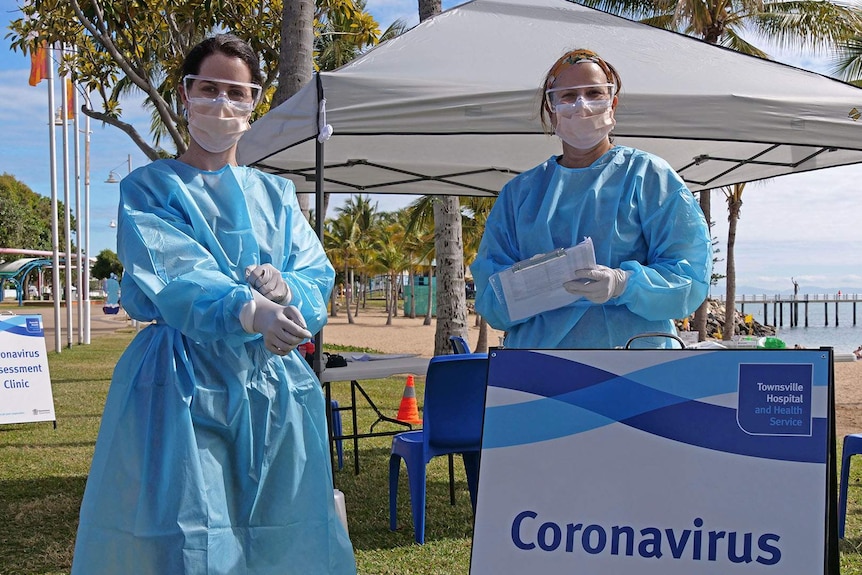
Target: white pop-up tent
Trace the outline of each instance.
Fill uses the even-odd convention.
[[[544,135],[538,119],[539,85],[548,68],[567,49],[591,48],[618,69],[624,82],[617,111],[616,142],[650,151],[668,160],[694,191],[793,173],[862,162],[862,89],[811,72],[749,56],[561,0],[474,0],[440,14],[335,71],[322,73],[300,92],[256,121],[239,143],[239,161],[293,179],[299,192],[314,192],[321,183],[325,192],[472,195],[495,195],[506,181],[561,151],[557,137]],[[329,123],[334,133],[322,146],[318,141],[319,127]]]

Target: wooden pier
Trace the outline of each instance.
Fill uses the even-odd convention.
[[[850,305],[852,309],[852,325],[857,326],[857,304],[862,303],[862,294],[833,294],[767,295],[747,295],[739,296],[735,301],[737,309],[744,315],[746,306],[759,305],[763,308],[763,324],[783,328],[785,319],[785,308],[790,328],[800,326],[800,310],[802,314],[802,326],[809,327],[809,306],[823,305],[825,326],[830,326],[830,307],[834,308],[834,325],[839,327],[839,306]],[[771,306],[773,322],[769,322],[768,310]],[[724,302],[724,296],[719,296],[718,300]]]

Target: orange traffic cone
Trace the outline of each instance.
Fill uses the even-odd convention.
[[[422,420],[419,416],[414,384],[414,379],[413,375],[408,375],[405,387],[399,409],[396,419],[403,422],[411,424],[422,424]]]

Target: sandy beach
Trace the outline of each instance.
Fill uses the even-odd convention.
[[[324,344],[350,345],[375,350],[384,353],[412,353],[427,357],[434,356],[435,319],[430,325],[423,325],[424,317],[411,318],[400,315],[393,317],[391,325],[386,325],[386,313],[378,309],[360,311],[353,324],[349,324],[346,313],[342,311],[335,317],[331,317],[323,332]],[[862,432],[862,361],[850,362],[840,361],[834,363],[835,381],[836,429],[839,442],[845,434]],[[104,316],[99,308],[94,308],[92,316],[92,337],[129,327],[131,323],[122,314],[118,316]],[[52,308],[25,309],[25,313],[42,313],[46,339],[46,346],[49,351],[54,349]],[[475,315],[469,315],[468,320],[468,342],[472,349],[476,348],[480,328],[475,325]],[[488,346],[497,346],[502,332],[488,328]],[[62,340],[65,346],[68,334],[64,333]]]
[[[331,317],[324,331],[324,346],[328,343],[371,348],[386,353],[415,353],[428,357],[433,356],[434,349],[435,325],[422,326],[423,318],[413,319],[401,316],[392,318],[392,325],[387,326],[385,313],[377,310],[369,311],[360,310],[360,315],[354,319],[354,324],[348,323],[346,314],[342,312],[336,317]],[[862,361],[850,362],[840,361],[834,363],[835,373],[836,433],[839,441],[845,434],[862,432]],[[479,330],[475,325],[475,315],[470,315],[468,319],[468,342],[473,350],[476,346]],[[498,339],[503,333],[489,328],[488,339],[489,346],[497,345]]]
[[[423,325],[424,317],[411,318],[400,315],[393,317],[391,325],[386,325],[386,312],[379,309],[364,310],[360,309],[358,317],[353,317],[355,324],[348,323],[346,312],[340,311],[338,316],[330,318],[323,331],[324,346],[328,343],[370,348],[385,353],[414,353],[426,357],[432,357],[434,353],[434,341],[437,321],[433,317],[430,325]],[[471,314],[468,318],[468,340],[471,350],[476,349],[480,329],[475,324],[476,315]],[[499,345],[499,339],[504,333],[488,327],[488,347]]]

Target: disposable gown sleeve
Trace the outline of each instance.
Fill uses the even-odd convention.
[[[213,256],[195,237],[193,230],[176,202],[161,201],[162,196],[151,193],[147,179],[129,176],[122,181],[118,220],[118,255],[124,266],[121,301],[130,316],[141,321],[163,321],[197,342],[223,341],[233,346],[260,336],[244,332],[239,320],[241,308],[253,298],[250,288],[222,270]]]
[[[526,322],[529,318],[512,322],[509,318],[508,308],[499,290],[495,290],[492,281],[498,273],[522,259],[518,254],[514,210],[511,204],[512,193],[507,192],[508,185],[503,188],[486,220],[485,228],[476,257],[470,267],[476,287],[475,304],[476,312],[494,328],[506,331],[516,324]]]
[[[292,295],[291,305],[298,307],[307,324],[307,328],[314,335],[327,323],[327,303],[334,285],[335,272],[325,253],[317,236],[302,214],[295,194],[290,194],[290,208],[293,213],[291,218],[292,226],[289,239],[291,246],[288,256],[284,258],[283,277],[291,289]]]
[[[613,303],[624,305],[632,312],[648,320],[665,320],[685,317],[694,312],[707,296],[712,270],[712,249],[707,225],[702,212],[694,197],[672,173],[656,175],[654,181],[645,181],[640,210],[643,234],[649,249],[645,264],[632,260],[621,262],[618,267],[629,273],[625,291]],[[649,198],[660,198],[657,202]]]

